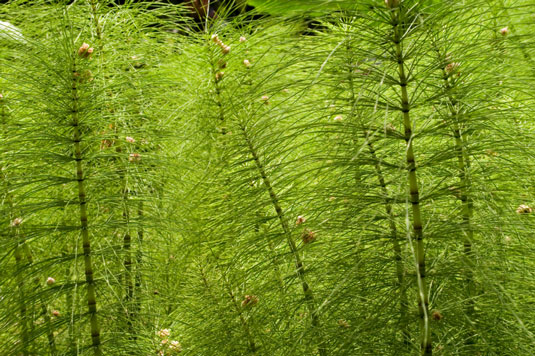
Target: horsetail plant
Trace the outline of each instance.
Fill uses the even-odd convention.
[[[416,258],[418,266],[418,301],[421,339],[420,339],[422,355],[432,355],[432,350],[429,311],[429,298],[426,281],[425,253],[424,246],[423,223],[421,214],[416,161],[413,148],[414,142],[413,130],[410,113],[411,109],[410,97],[407,87],[411,78],[411,72],[406,72],[410,67],[406,62],[407,54],[404,46],[406,38],[413,29],[411,27],[416,26],[411,18],[416,15],[411,13],[418,10],[406,3],[395,0],[386,0],[386,6],[390,13],[390,23],[392,27],[392,35],[388,40],[393,48],[393,58],[398,62],[398,73],[400,94],[400,104],[398,108],[402,115],[404,131],[404,138],[407,146],[406,157],[410,201],[412,208],[412,227],[416,242]]]
[[[362,117],[364,114],[359,111],[359,98],[355,86],[358,84],[354,82],[355,71],[358,61],[352,54],[352,37],[350,24],[347,24],[344,29],[346,43],[345,47],[348,59],[347,68],[347,80],[349,87],[350,118],[357,123],[357,130],[360,130],[363,136],[371,158],[384,201],[384,207],[390,231],[390,237],[394,254],[394,259],[399,297],[399,321],[400,325],[405,324],[407,319],[408,300],[405,282],[405,276],[402,253],[399,236],[396,225],[393,205],[389,193],[381,161],[374,146],[373,140],[375,133],[370,130],[363,121]],[[408,344],[410,336],[409,331],[403,327],[402,336],[404,343]]]
[[[85,275],[87,287],[87,304],[89,313],[92,344],[95,356],[103,355],[100,337],[100,326],[97,313],[96,285],[94,277],[94,272],[92,260],[91,245],[89,231],[87,203],[84,169],[83,165],[84,161],[84,157],[82,149],[83,135],[80,128],[82,121],[80,106],[80,85],[76,74],[88,67],[84,61],[90,58],[93,50],[89,45],[84,43],[78,50],[77,54],[78,58],[74,55],[70,58],[72,69],[72,76],[71,98],[72,107],[70,120],[73,127],[73,137],[74,161],[76,165],[76,179],[78,183],[78,195],[80,211],[80,222],[82,242],[84,257]]]
[[[272,15],[245,11],[245,1],[196,1],[193,5],[129,1],[43,1],[11,1],[1,6],[0,37],[0,169],[0,251],[0,353],[19,355],[222,355],[444,355],[448,354],[530,355],[535,341],[532,316],[534,202],[532,109],[535,96],[525,83],[533,76],[530,31],[532,0],[423,1],[419,0],[246,1]]]

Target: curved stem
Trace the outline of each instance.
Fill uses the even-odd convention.
[[[303,263],[295,242],[292,238],[290,229],[277,195],[265,170],[264,166],[260,160],[257,151],[249,137],[245,128],[242,125],[240,128],[246,144],[253,159],[267,191],[270,197],[274,210],[275,210],[295,262],[295,271],[300,281],[308,310],[311,316],[312,325],[319,338],[318,342],[318,351],[321,356],[327,355],[326,347],[319,334],[320,321],[313,292],[309,285],[305,275],[305,271]]]

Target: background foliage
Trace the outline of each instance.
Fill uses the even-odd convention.
[[[249,1],[257,9],[242,13],[243,2],[221,4],[215,18],[195,19],[184,3],[73,1],[13,1],[2,5],[0,68],[0,228],[0,349],[4,355],[171,355],[526,355],[535,354],[533,238],[533,114],[534,44],[530,31],[535,20],[533,0],[451,1],[388,0],[340,1]]]

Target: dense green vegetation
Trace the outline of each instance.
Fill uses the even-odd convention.
[[[196,24],[182,5],[134,3],[117,6],[106,0],[86,0],[69,4],[53,1],[14,1],[1,6],[0,29],[0,355],[9,355],[403,355],[535,355],[535,228],[533,164],[535,52],[532,31],[535,21],[534,0],[400,0],[324,1],[310,2],[251,1],[269,16],[226,16],[222,7],[217,17]],[[316,29],[307,29],[302,12],[314,17]]]

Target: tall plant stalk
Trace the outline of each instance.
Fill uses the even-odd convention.
[[[415,250],[418,269],[418,305],[420,325],[420,337],[421,355],[432,355],[432,348],[429,312],[429,298],[426,277],[425,252],[423,226],[421,213],[418,182],[416,173],[417,169],[413,146],[413,131],[410,113],[411,109],[407,87],[409,82],[406,72],[405,54],[403,49],[403,45],[406,34],[406,26],[411,26],[410,22],[406,18],[406,9],[403,4],[395,0],[386,2],[390,12],[391,24],[393,33],[390,41],[392,45],[398,65],[398,72],[399,86],[401,93],[401,103],[400,110],[402,114],[404,133],[404,139],[406,143],[406,159],[409,189],[409,201],[412,207],[412,228],[416,242],[416,246]]]
[[[100,42],[102,39],[102,30],[98,12],[99,0],[89,0],[90,3],[91,13],[95,27],[95,31],[97,36],[97,38]],[[101,47],[98,49],[102,50],[103,43],[99,43]]]
[[[76,176],[78,191],[79,215],[84,259],[85,273],[85,277],[87,288],[87,303],[89,315],[92,346],[95,356],[103,356],[100,334],[100,326],[97,313],[96,284],[94,278],[94,272],[92,260],[91,242],[90,240],[88,218],[87,201],[84,170],[83,166],[84,158],[81,147],[82,135],[80,128],[80,113],[79,104],[80,99],[78,85],[78,80],[74,74],[77,73],[76,59],[72,59],[72,70],[73,76],[72,80],[71,97],[72,108],[71,115],[71,124],[73,127],[73,145]]]
[[[240,322],[244,331],[245,335],[247,339],[249,352],[254,354],[257,350],[257,346],[255,342],[249,326],[249,321],[244,315],[244,311],[231,288],[229,281],[225,279],[225,286],[234,308],[236,312],[239,316]]]
[[[355,91],[355,87],[353,69],[353,58],[351,55],[352,50],[351,45],[351,35],[345,35],[350,37],[346,39],[347,43],[346,50],[350,56],[348,65],[347,79],[349,84],[350,94],[350,119],[356,119],[365,138],[367,148],[372,159],[375,171],[384,200],[383,203],[388,221],[394,255],[394,259],[399,297],[399,323],[402,329],[402,336],[404,343],[408,344],[410,337],[407,322],[408,299],[404,281],[405,277],[401,247],[399,240],[400,240],[395,221],[392,204],[390,200],[387,185],[381,164],[372,140],[373,136],[362,120],[361,114],[357,112],[358,98]]]
[[[136,319],[141,309],[141,288],[143,281],[143,253],[144,231],[143,227],[144,207],[143,202],[141,199],[138,204],[137,214],[138,218],[137,237],[137,248],[135,256],[135,269],[136,267],[135,275],[133,293],[133,307],[130,315],[133,321]]]
[[[120,173],[120,179],[122,182],[121,192],[122,200],[122,216],[124,227],[122,251],[123,252],[124,284],[124,303],[123,310],[127,328],[130,335],[135,338],[134,334],[132,314],[133,310],[132,302],[134,291],[134,284],[132,272],[132,240],[130,228],[130,215],[129,200],[130,191],[128,185],[128,175],[129,177],[128,163],[125,163]]]
[[[49,350],[50,355],[53,356],[57,353],[55,337],[54,336],[54,330],[52,324],[51,318],[48,309],[48,307],[44,299],[41,296],[40,301],[40,306],[41,310],[45,323],[47,331],[47,335]],[[30,248],[27,242],[24,242],[22,246],[24,252],[28,267],[32,266],[34,262],[33,256],[30,250]],[[39,279],[35,279],[35,284],[34,289],[37,293],[40,289]]]
[[[448,123],[450,124],[454,140],[454,148],[457,162],[459,183],[458,198],[461,202],[462,232],[462,238],[464,258],[465,265],[464,270],[464,275],[467,298],[465,302],[465,310],[468,321],[468,330],[472,329],[472,324],[475,312],[474,298],[476,297],[476,287],[474,279],[473,271],[475,264],[472,246],[474,237],[474,229],[472,225],[473,205],[471,194],[470,165],[470,157],[466,151],[467,140],[462,121],[462,104],[458,101],[453,92],[456,86],[457,74],[460,74],[457,63],[446,60],[447,55],[441,55],[439,51],[439,60],[442,65],[442,74],[447,103],[446,101],[446,105],[449,109],[449,118]],[[474,336],[473,332],[469,331],[466,343],[470,348],[474,343]]]
[[[10,240],[15,241],[15,246],[14,253],[16,272],[15,270],[18,295],[17,297],[20,329],[20,343],[22,347],[22,352],[23,356],[28,356],[30,352],[29,348],[30,344],[29,317],[27,312],[26,287],[23,272],[25,265],[23,262],[23,253],[25,244],[24,237],[22,234],[20,225],[22,222],[22,218],[16,218],[13,199],[11,192],[11,185],[8,176],[8,165],[7,161],[0,164],[0,173],[2,176],[2,183],[5,190],[5,194],[2,198],[7,204],[7,213],[9,217],[10,227],[8,231],[8,236]],[[2,138],[7,138],[8,130],[8,117],[6,105],[6,99],[2,96],[0,99],[0,112],[1,120]]]
[[[240,126],[241,133],[251,156],[259,173],[265,188],[270,197],[273,209],[275,210],[285,237],[295,262],[295,272],[300,281],[308,311],[311,317],[311,321],[317,341],[319,355],[324,356],[328,354],[325,344],[320,333],[320,321],[314,294],[306,278],[305,273],[304,265],[294,240],[278,196],[275,191],[257,152],[256,148],[248,135],[246,128],[244,126]]]
[[[26,295],[24,277],[22,273],[23,269],[23,249],[22,245],[24,244],[23,236],[21,235],[19,226],[15,223],[12,223],[12,228],[13,230],[12,235],[16,240],[16,245],[14,253],[16,264],[16,277],[18,292],[20,335],[20,340],[22,347],[22,352],[23,356],[29,356],[30,352],[29,348],[30,344],[29,325],[30,321],[28,320],[26,300]]]

